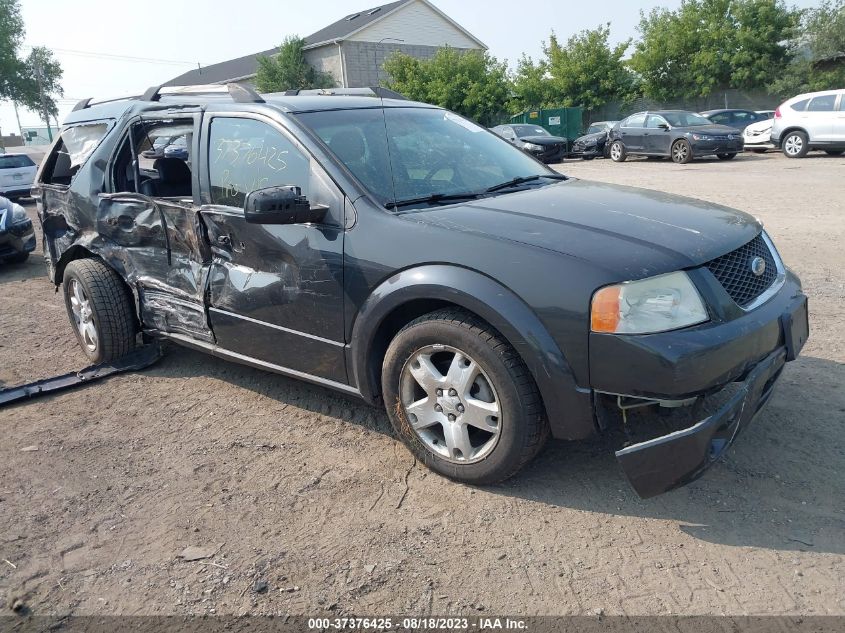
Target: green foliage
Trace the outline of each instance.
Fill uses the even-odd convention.
[[[647,15],[641,14],[639,29],[641,35],[630,62],[631,68],[641,76],[643,92],[646,96],[659,100],[685,99],[708,96],[714,92],[728,88],[751,89],[763,87],[782,71],[790,53],[783,43],[791,37],[799,19],[799,13],[786,7],[782,0],[684,0],[676,12],[657,7]]]
[[[258,64],[256,79],[256,86],[260,92],[278,92],[293,89],[303,89],[326,88],[334,87],[336,83],[334,78],[330,74],[318,71],[309,65],[305,58],[304,50],[305,40],[296,36],[288,36],[281,45],[279,53],[272,57],[258,56],[257,60]]]
[[[786,98],[801,93],[840,88],[845,86],[845,59],[828,66],[819,66],[817,62],[841,53],[845,53],[845,0],[828,1],[824,0],[818,7],[806,10],[803,14],[800,27],[791,43],[793,58],[789,65],[770,85],[771,92],[781,97]]]
[[[614,46],[609,45],[610,23],[591,30],[586,30],[574,35],[562,47],[553,33],[545,50],[548,59],[547,64],[551,79],[553,94],[556,98],[554,105],[580,106],[590,111],[611,101],[628,101],[633,98],[635,90],[635,79],[623,59],[632,41],[628,40]]]
[[[443,47],[429,60],[420,60],[400,52],[394,53],[383,64],[389,78],[387,86],[411,99],[438,105],[460,113],[483,125],[490,125],[498,122],[512,93],[506,63],[500,62],[486,52],[474,51],[461,52],[453,48]]]
[[[23,65],[17,56],[17,51],[23,39],[24,28],[17,0],[0,0],[0,99],[12,99],[16,97],[18,83],[23,72]]]
[[[516,72],[513,78],[514,100],[515,109],[521,110],[532,108],[554,107],[556,105],[555,92],[552,84],[547,61],[542,59],[537,62],[524,54],[517,64]]]

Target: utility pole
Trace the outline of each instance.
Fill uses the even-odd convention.
[[[386,37],[377,42],[374,51],[374,61],[376,69],[376,85],[379,86],[380,82],[381,67],[379,65],[377,56],[382,44],[386,41],[392,41],[398,43],[404,43],[405,39]]]
[[[53,138],[46,98],[43,87],[43,83],[41,65],[40,61],[36,55],[33,55],[34,59],[34,64],[42,108],[42,114],[47,125],[48,137],[52,144]]]
[[[23,138],[23,134],[22,127],[20,121],[19,113],[17,105],[17,102],[13,100],[13,105],[18,126],[19,133],[22,138]]]

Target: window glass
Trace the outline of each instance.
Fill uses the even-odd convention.
[[[550,136],[549,132],[540,126],[528,125],[518,125],[513,127],[520,138],[534,136]]]
[[[843,94],[840,94],[840,99],[839,110],[841,111],[845,111],[845,93],[841,93]]]
[[[660,124],[667,124],[666,120],[662,117],[655,115],[649,115],[647,120],[646,127],[652,129],[659,128]]]
[[[796,102],[789,106],[792,110],[797,111],[804,111],[810,99],[803,99],[803,100]]]
[[[690,127],[705,126],[713,124],[711,120],[693,112],[677,111],[673,112],[665,112],[663,115],[666,120],[674,127]]]
[[[730,122],[730,113],[720,113],[718,114],[710,115],[708,118],[714,123],[724,125]]]
[[[209,141],[209,172],[212,203],[243,208],[247,193],[267,187],[294,185],[300,187],[303,195],[308,196],[308,187],[310,172],[310,159],[304,154],[282,133],[267,123],[251,119],[216,117],[211,121]]]
[[[30,167],[34,166],[35,164],[27,155],[0,155],[0,169],[6,169]]]
[[[742,111],[738,111],[733,114],[733,121],[737,123],[744,124],[748,124],[759,120],[759,118],[756,114],[752,112]]]
[[[636,114],[629,117],[623,122],[621,127],[625,127],[629,128],[634,127],[643,127],[645,120],[645,116],[644,112],[643,114]]]
[[[314,130],[336,156],[378,200],[384,203],[409,200],[436,194],[454,194],[483,191],[488,188],[517,178],[548,174],[552,172],[500,137],[453,113],[439,109],[410,107],[404,108],[367,109],[305,113],[298,115],[300,120]]]
[[[109,128],[109,123],[101,122],[103,123],[83,124],[68,128],[62,132],[61,136],[69,156],[72,168],[81,166],[93,152],[105,136]]]
[[[823,95],[811,99],[807,108],[807,112],[816,111],[814,112],[825,111],[833,111],[836,99],[836,95]]]

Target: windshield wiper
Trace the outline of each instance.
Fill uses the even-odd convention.
[[[540,174],[536,175],[515,178],[509,181],[495,185],[486,189],[487,193],[495,192],[517,186],[521,184],[538,180],[541,178],[547,178],[555,180],[565,180],[568,178],[561,174]]]
[[[426,196],[415,198],[395,201],[386,203],[384,206],[389,209],[407,206],[411,206],[417,204],[424,204],[445,203],[453,201],[474,199],[484,194],[477,192],[466,192],[462,193],[446,194],[437,193]]]

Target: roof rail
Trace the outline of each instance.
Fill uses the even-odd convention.
[[[235,83],[229,83],[224,85],[216,84],[189,86],[170,86],[174,91],[165,93],[164,97],[169,95],[173,96],[207,94],[217,94],[227,91],[234,101],[240,103],[264,103],[264,99],[251,87]],[[159,101],[163,95],[161,92],[165,85],[151,86],[140,98],[144,101]]]
[[[76,111],[81,110],[88,108],[93,98],[90,97],[85,99],[80,100],[74,107],[72,111]]]
[[[379,86],[374,87],[352,88],[305,89],[286,90],[283,94],[287,96],[316,95],[325,96],[373,96],[401,100],[408,100],[405,96],[395,91]]]

